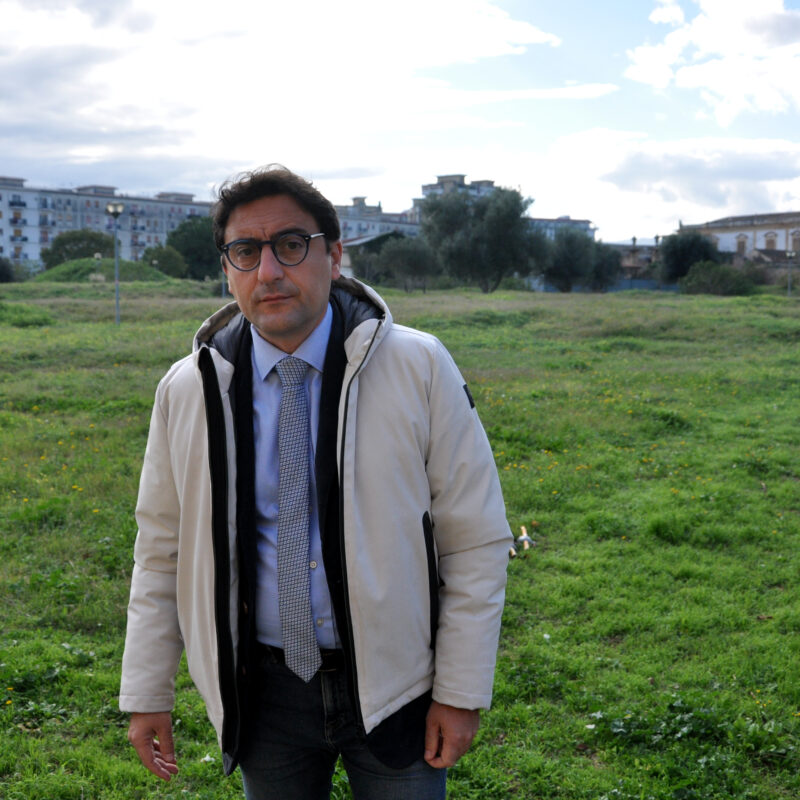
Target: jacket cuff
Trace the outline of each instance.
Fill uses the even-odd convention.
[[[489,709],[491,704],[491,693],[485,694],[479,694],[465,693],[451,690],[434,685],[432,695],[432,699],[440,704],[447,705],[457,708],[473,710],[478,709]]]
[[[120,694],[119,699],[119,709],[124,712],[145,713],[155,713],[168,711],[172,711],[174,704],[174,695],[141,696],[125,694]]]

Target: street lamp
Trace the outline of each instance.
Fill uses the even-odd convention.
[[[115,320],[116,326],[120,324],[119,284],[119,267],[118,244],[118,219],[124,210],[124,204],[120,202],[109,202],[106,206],[106,213],[113,217],[114,221],[114,249],[115,271]]]
[[[787,275],[787,297],[791,295],[792,271],[793,260],[796,256],[796,251],[787,251],[788,268]]]

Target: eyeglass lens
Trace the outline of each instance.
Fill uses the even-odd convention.
[[[293,266],[302,262],[308,252],[308,242],[301,236],[297,234],[285,234],[274,241],[271,246],[276,259],[285,266]],[[228,254],[234,266],[245,271],[255,268],[259,263],[261,255],[261,245],[255,241],[242,241],[235,243],[229,247]]]

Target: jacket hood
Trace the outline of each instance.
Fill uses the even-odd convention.
[[[337,306],[344,322],[344,339],[348,340],[352,332],[366,322],[375,321],[367,327],[371,330],[380,325],[384,331],[392,325],[392,318],[388,307],[381,297],[370,287],[353,278],[341,277],[332,282],[330,298]],[[242,335],[246,332],[250,324],[240,310],[236,302],[232,301],[221,308],[204,321],[195,335],[192,352],[197,352],[202,346],[211,346],[218,350],[228,361],[233,361]]]

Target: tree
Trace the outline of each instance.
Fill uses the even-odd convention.
[[[174,248],[183,256],[188,268],[188,277],[197,280],[202,280],[207,277],[217,278],[221,270],[220,255],[214,243],[211,218],[206,216],[193,216],[183,221],[168,235],[166,244]]]
[[[396,278],[402,280],[405,290],[409,291],[418,283],[425,292],[427,278],[439,272],[439,265],[435,254],[426,241],[421,238],[398,237],[390,239],[383,245],[378,258],[378,265],[380,270],[389,272]]]
[[[562,228],[557,231],[554,241],[549,240],[541,233],[542,240],[538,241],[534,258],[536,269],[552,286],[563,292],[571,292],[575,285],[583,286],[595,292],[604,292],[617,281],[621,272],[621,256],[615,249],[600,242],[595,241],[584,233],[567,228]]]
[[[54,238],[51,247],[41,250],[41,259],[46,269],[50,269],[62,263],[81,258],[92,258],[97,253],[104,257],[111,257],[114,253],[114,236],[98,231],[83,229],[63,232]]]
[[[8,259],[0,256],[0,283],[7,283],[14,282],[17,278],[12,262]]]
[[[524,198],[515,190],[498,188],[488,195],[477,198],[462,190],[428,197],[424,202],[422,212],[422,230],[426,241],[437,255],[445,270],[454,277],[478,285],[485,294],[495,290],[505,276],[514,273],[525,275],[532,269],[532,249],[531,232],[524,214],[531,201]]]
[[[549,259],[543,272],[544,279],[561,292],[571,292],[575,284],[584,284],[589,282],[593,267],[595,253],[594,240],[585,234],[578,231],[566,228],[562,228],[557,231],[552,245]]]
[[[593,292],[604,292],[616,283],[622,271],[621,264],[621,255],[619,251],[601,242],[593,242],[593,262],[588,277],[587,285]]]
[[[672,283],[686,276],[693,264],[703,261],[719,262],[720,258],[716,244],[709,238],[695,231],[689,231],[664,237],[660,247],[660,257],[662,265],[662,278],[667,282]]]
[[[143,254],[142,261],[147,264],[154,266],[160,271],[167,275],[178,278],[185,278],[188,273],[188,267],[182,255],[171,245],[153,247],[146,249]]]

